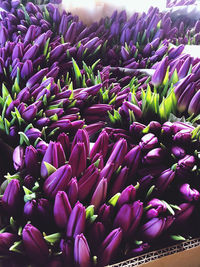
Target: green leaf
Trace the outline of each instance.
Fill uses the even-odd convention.
[[[20,177],[19,173],[13,174],[15,175],[9,175],[11,174],[7,173],[8,174],[3,176],[8,180],[16,179],[21,180],[21,177]]]
[[[50,39],[49,37],[45,44],[43,52],[44,56],[46,56],[48,51],[49,44],[50,40]]]
[[[172,240],[179,241],[185,241],[186,240],[183,236],[179,235],[172,235],[170,236]]]
[[[144,211],[148,211],[152,206],[151,204],[149,205],[145,207],[144,206]]]
[[[23,229],[21,225],[18,230],[18,235],[21,236],[22,235],[22,231]]]
[[[171,215],[173,215],[174,217],[175,213],[174,210],[172,208],[166,201],[162,200],[162,201],[166,206]]]
[[[108,203],[114,207],[115,207],[119,198],[121,194],[122,193],[117,193],[112,197],[111,198],[108,202]]]
[[[23,254],[24,248],[23,249],[23,244],[22,240],[20,241],[14,242],[14,243],[9,249],[9,250],[14,252],[17,253]]]
[[[137,190],[138,190],[140,186],[140,183],[138,181],[137,184],[133,187]]]
[[[91,68],[93,72],[95,68],[100,61],[102,59],[99,59],[94,63],[93,64],[91,67]]]
[[[18,133],[20,136],[20,145],[23,145],[24,143],[29,146],[30,144],[30,142],[27,136],[25,136],[27,135],[22,132],[18,132]]]
[[[25,203],[34,199],[36,199],[36,194],[34,193],[30,194],[24,196],[24,201]]]
[[[92,223],[97,219],[98,215],[92,215],[94,216],[90,217],[90,223]]]
[[[54,136],[56,132],[61,128],[58,127],[54,129],[48,134],[48,137]],[[45,137],[45,139],[46,139],[46,138]]]
[[[113,115],[108,111],[108,115],[111,123],[114,124],[115,124],[115,119]]]
[[[5,129],[7,135],[9,135],[10,123],[5,117],[4,121]]]
[[[152,193],[153,193],[155,186],[154,184],[153,186],[151,186],[147,193],[146,198],[149,198]]]
[[[80,82],[82,78],[82,76],[79,68],[75,60],[72,58],[72,61],[75,74],[76,82],[78,88],[80,86]]]
[[[23,188],[25,195],[29,195],[33,193],[33,192],[24,186],[23,187]]]
[[[32,188],[33,193],[34,192],[38,190],[40,186],[38,182],[36,181],[33,187]]]
[[[57,170],[54,166],[49,163],[44,161],[44,164],[47,170],[48,173],[48,177],[49,176]]]
[[[25,132],[30,129],[33,128],[33,124],[31,123],[29,124],[28,124],[26,128],[24,129],[24,133]]]
[[[20,126],[22,125],[20,124],[24,121],[21,116],[21,115],[16,107],[13,109],[15,110],[15,114]]]
[[[91,205],[87,207],[86,210],[86,219],[88,219],[94,215],[94,205]]]
[[[55,233],[50,235],[44,236],[44,239],[48,242],[52,244],[54,244],[59,241],[60,241],[61,237],[61,233]]]
[[[169,204],[173,209],[177,210],[181,210],[182,209],[178,206],[173,204]]]

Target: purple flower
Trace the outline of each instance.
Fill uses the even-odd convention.
[[[22,197],[20,185],[19,180],[15,179],[12,179],[7,186],[3,195],[2,200],[3,206],[6,212],[12,216],[13,215],[17,214],[20,210],[22,202]]]
[[[110,196],[114,196],[116,193],[120,192],[122,188],[124,188],[127,181],[129,170],[125,165],[124,169],[123,167],[120,172],[117,176],[113,182],[110,194]]]
[[[26,253],[33,262],[40,264],[45,264],[48,258],[49,252],[47,244],[44,239],[41,233],[37,228],[30,224],[26,224],[26,225],[23,230],[22,234],[22,238]]]
[[[116,254],[120,246],[122,239],[123,233],[122,235],[122,231],[120,228],[116,228],[118,229],[115,229],[111,232],[108,235],[104,240],[101,245],[99,249],[98,258],[98,266],[105,266],[108,264],[109,264]]]
[[[133,176],[137,170],[139,164],[141,159],[141,147],[138,145],[136,146],[129,151],[126,155],[124,159],[124,164],[128,167],[130,171],[129,171],[131,176]]]
[[[54,219],[56,223],[56,225],[60,228],[65,228],[67,225],[68,220],[72,210],[67,194],[63,191],[58,191],[55,198],[54,209]]]
[[[87,241],[84,235],[82,234],[78,235],[76,235],[74,245],[74,257],[76,265],[76,266],[83,267],[89,267],[91,266],[90,251]]]
[[[124,159],[124,157],[127,151],[127,143],[125,139],[120,139],[114,146],[114,147],[110,156],[107,161],[107,164],[112,163],[114,163],[115,167],[114,170],[116,170],[122,163]]]
[[[153,218],[143,225],[140,229],[140,234],[143,239],[149,241],[147,240],[151,241],[157,238],[161,235],[165,228],[165,223],[166,219],[164,218]]]
[[[91,192],[97,180],[98,180],[99,172],[97,168],[96,167],[92,173],[84,173],[86,174],[82,176],[78,182],[78,196],[80,200],[80,201],[84,201],[88,196]]]
[[[131,203],[135,200],[136,196],[136,190],[134,186],[132,185],[130,185],[124,189],[121,194],[119,198],[117,203],[118,207],[120,207],[125,204],[127,203]]]
[[[109,140],[109,136],[106,131],[102,131],[100,135],[98,137],[91,150],[90,154],[90,158],[92,158],[96,155],[94,154],[101,153],[105,159],[105,157],[106,157],[108,149]]]
[[[3,232],[5,233],[0,233],[0,251],[1,255],[9,254],[9,248],[13,245],[16,240],[17,242],[17,236],[14,234],[7,232]]]
[[[198,115],[200,112],[200,90],[198,90],[194,96],[193,96],[189,105],[188,110],[189,115],[192,115],[194,112],[194,115]]]
[[[154,149],[153,149],[147,153],[145,157],[143,159],[144,162],[148,164],[155,164],[160,163],[163,159],[165,155],[165,151],[161,148],[156,148]]]
[[[123,230],[123,232],[126,236],[131,238],[131,237],[136,230],[140,222],[143,212],[143,203],[139,201],[136,201],[132,204],[125,204],[121,207],[116,216],[114,220],[114,225],[113,223],[114,228],[119,227]]]
[[[78,130],[74,138],[72,144],[71,149],[72,151],[74,147],[78,142],[83,143],[84,143],[86,152],[86,156],[90,155],[89,154],[90,145],[89,138],[87,131],[83,129],[78,129]]]
[[[38,153],[36,149],[32,146],[28,146],[27,148],[26,146],[25,155],[25,164],[26,168],[31,175],[36,176],[38,174],[39,170],[38,157]]]
[[[65,155],[62,147],[60,143],[56,143],[51,141],[50,142],[47,148],[42,161],[41,166],[41,177],[43,178],[47,178],[48,176],[48,171],[45,165],[45,162],[49,163],[55,167],[56,168],[57,168],[65,164]]]
[[[79,177],[81,173],[85,170],[86,166],[86,162],[87,158],[86,157],[86,153],[85,144],[81,142],[78,142],[73,148],[71,152],[70,158],[69,159],[69,163],[72,167],[72,176]]]
[[[149,133],[145,135],[141,138],[140,144],[139,144],[142,149],[145,150],[153,149],[158,143],[158,139],[154,134],[150,133]]]
[[[163,193],[168,187],[172,182],[174,179],[175,175],[175,171],[174,171],[169,168],[170,169],[167,169],[161,173],[159,177],[157,179],[156,185],[159,193]]]
[[[183,198],[188,201],[190,202],[194,200],[195,201],[199,200],[200,198],[200,193],[195,189],[191,189],[191,188],[189,184],[184,184],[180,186],[180,192]]]
[[[77,202],[72,211],[69,218],[66,230],[66,233],[67,237],[74,237],[74,238],[78,235],[84,232],[85,228],[86,215],[86,211],[85,208],[81,203]]]
[[[74,205],[77,201],[78,197],[78,185],[77,180],[76,178],[72,178],[68,184],[67,189],[67,194],[71,205],[74,206]]]
[[[153,85],[157,87],[157,86],[161,85],[165,77],[167,69],[168,63],[168,57],[165,57],[159,64],[155,71],[155,72],[152,77],[151,81]]]
[[[22,112],[22,118],[27,121],[29,122],[33,121],[33,120],[35,117],[37,113],[37,106],[34,104],[33,104],[29,106]]]
[[[66,190],[67,186],[69,181],[72,176],[72,170],[70,165],[67,164],[59,168],[46,179],[44,183],[43,188],[44,192],[48,197],[53,198],[55,197],[58,191],[62,191]]]
[[[195,207],[192,203],[183,203],[179,205],[179,208],[182,210],[178,210],[175,215],[175,219],[174,223],[177,225],[184,225],[188,220],[190,218],[194,211]]]
[[[18,171],[22,169],[24,165],[24,154],[25,152],[23,147],[22,146],[18,146],[14,149],[13,156],[13,162],[15,170]]]
[[[102,178],[99,182],[92,196],[91,203],[91,205],[94,205],[95,210],[97,210],[101,204],[105,201],[107,194],[107,180],[106,178]]]

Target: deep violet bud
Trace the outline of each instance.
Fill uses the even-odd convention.
[[[190,116],[191,115],[194,113],[194,115],[198,115],[200,111],[200,90],[198,90],[192,98],[188,108],[188,112]]]
[[[49,253],[48,247],[41,233],[37,228],[30,224],[26,224],[22,232],[22,238],[25,249],[26,252],[30,259],[34,262],[39,264],[43,263],[43,264],[47,261]]]
[[[122,231],[120,228],[116,228],[118,229],[115,229],[111,232],[108,235],[104,240],[101,245],[99,249],[98,258],[98,266],[105,266],[110,263],[113,258],[116,254],[120,246],[122,239],[123,233],[122,235]]]
[[[156,164],[162,162],[163,158],[164,160],[165,153],[164,149],[160,148],[156,148],[151,150],[150,150],[143,159],[143,163],[144,162],[148,164]]]
[[[98,137],[91,150],[90,154],[90,158],[92,158],[96,155],[94,154],[101,153],[105,159],[108,150],[109,136],[106,131],[102,131],[100,135]]]
[[[136,190],[134,186],[132,185],[130,185],[124,189],[121,194],[117,202],[117,206],[120,207],[125,204],[127,203],[131,203],[134,202],[134,201],[136,197]]]
[[[99,182],[92,196],[91,203],[91,205],[94,205],[94,209],[97,210],[101,204],[105,201],[107,194],[107,179],[103,178],[99,181]]]
[[[194,166],[196,161],[194,156],[188,155],[185,156],[185,157],[179,160],[177,166],[176,171],[179,176],[185,176],[186,173],[187,175],[189,170],[190,172]]]
[[[74,257],[76,265],[76,266],[81,267],[89,267],[91,266],[90,251],[87,241],[84,235],[82,234],[78,235],[76,235],[74,245]]]
[[[83,175],[78,182],[78,198],[81,200],[79,201],[84,201],[88,196],[91,192],[94,186],[98,179],[99,173],[98,169],[95,166],[94,172],[90,173],[92,174],[88,173],[88,172]]]
[[[4,45],[6,42],[8,38],[8,33],[7,29],[3,26],[1,26],[0,33],[0,45],[1,47],[4,46]]]
[[[19,211],[21,207],[22,196],[20,186],[19,180],[15,179],[12,179],[7,186],[3,195],[2,199],[2,203],[5,210],[8,214],[12,216],[19,212]]]
[[[65,153],[65,154],[67,158],[70,152],[70,143],[68,135],[64,133],[62,133],[60,134],[59,135],[57,139],[57,143],[58,141],[61,145]]]
[[[87,158],[86,155],[86,151],[84,143],[82,143],[78,142],[73,148],[71,152],[70,158],[69,159],[69,163],[72,167],[72,176],[79,177],[82,172],[86,169],[86,162]]]
[[[17,236],[14,234],[6,232],[2,233],[0,233],[0,254],[2,255],[9,254],[9,248],[13,245],[16,240],[17,242]]]
[[[60,244],[60,248],[62,252],[62,258],[67,265],[72,266],[73,266],[74,257],[73,256],[73,244],[71,240],[64,241],[66,240],[62,239],[61,238]],[[54,266],[52,267],[58,267],[56,266],[58,265]],[[63,265],[62,263],[61,267]]]
[[[171,153],[178,159],[179,159],[183,158],[186,154],[186,152],[184,148],[177,146],[173,146],[171,149]]]
[[[165,77],[167,69],[168,63],[168,57],[165,57],[159,64],[155,71],[155,72],[152,77],[151,81],[154,86],[158,86],[161,85]]]
[[[179,208],[182,210],[178,210],[175,215],[175,219],[174,223],[177,225],[184,225],[188,220],[191,216],[195,208],[195,206],[191,203],[183,203],[179,205]]]
[[[33,121],[33,120],[35,117],[37,113],[37,106],[34,104],[33,104],[29,106],[22,112],[22,118],[27,121],[29,122]]]
[[[54,219],[56,223],[56,225],[60,228],[65,228],[67,225],[68,220],[72,210],[67,194],[63,191],[58,191],[55,198],[54,209]]]
[[[116,166],[115,167],[114,170],[115,170],[121,165],[124,160],[124,157],[127,151],[127,143],[125,139],[120,139],[114,146],[111,154],[107,161],[107,164],[112,163]]]
[[[134,175],[137,170],[139,164],[141,159],[141,148],[138,144],[138,146],[136,146],[129,151],[126,155],[124,159],[124,160],[123,164],[127,166],[129,168],[131,177],[133,175]]]
[[[184,129],[178,132],[174,135],[173,139],[175,142],[180,144],[180,143],[184,144],[188,143],[186,144],[190,143],[192,136],[191,130],[189,129]]]
[[[42,136],[42,134],[40,130],[36,128],[31,128],[25,132],[26,135],[30,141],[34,141],[38,138]]]
[[[67,194],[71,205],[73,207],[77,201],[78,197],[78,185],[77,180],[76,178],[72,178],[68,184],[67,188],[66,192],[67,190]]]
[[[67,164],[59,168],[46,179],[44,185],[43,184],[43,189],[45,193],[48,197],[53,198],[55,197],[58,191],[66,190],[67,186],[69,181],[72,176],[72,173],[71,166]]]
[[[23,65],[20,74],[21,72],[21,76],[24,80],[25,77],[31,76],[29,75],[33,73],[33,65],[31,60],[26,60]]]
[[[30,88],[37,83],[41,82],[41,81],[46,74],[47,74],[49,70],[48,68],[45,68],[41,70],[34,75],[27,81],[26,86]]]
[[[148,243],[144,243],[140,245],[136,248],[132,249],[128,252],[128,256],[131,258],[139,255],[144,253],[145,252],[149,250],[150,246]]]
[[[188,184],[184,184],[180,186],[180,191],[181,195],[185,200],[190,202],[194,200],[195,201],[199,200],[200,198],[200,193],[195,189],[191,189],[190,185]]]
[[[37,175],[39,171],[38,154],[37,150],[32,146],[27,146],[25,152],[25,164],[26,168],[28,171],[28,173],[34,176],[36,176]]]
[[[13,162],[15,170],[18,171],[22,169],[24,165],[24,154],[25,152],[24,147],[20,146],[18,146],[14,149],[13,154]]]
[[[155,134],[149,133],[145,135],[141,138],[141,140],[139,144],[142,149],[145,150],[153,149],[158,143],[158,138],[154,135]]]
[[[36,148],[39,153],[39,155],[40,153],[43,157],[48,147],[48,144],[44,141],[42,140],[38,142],[36,146]]]
[[[139,201],[135,201],[134,203],[130,204],[124,204],[120,209],[115,217],[113,226],[114,228],[119,227],[123,230],[123,232],[127,237],[131,238],[131,237],[136,230],[140,222],[143,212],[143,203]]]
[[[129,169],[125,166],[126,167],[122,168],[120,172],[117,176],[113,182],[111,189],[110,196],[114,196],[114,195],[122,190],[125,186],[127,181]]]
[[[52,165],[56,168],[57,168],[65,164],[66,158],[65,160],[65,155],[62,147],[60,143],[56,143],[51,141],[50,142],[43,158],[41,165],[41,174],[42,178],[44,178],[48,177],[48,171],[45,165],[45,161],[46,162]]]
[[[29,48],[24,55],[22,60],[24,61],[26,60],[30,60],[28,59],[32,60],[35,59],[36,56],[39,49],[39,46],[36,44],[35,44]]]
[[[74,238],[78,235],[84,232],[85,228],[86,216],[86,212],[85,208],[81,203],[77,202],[72,211],[69,218],[66,230],[66,233],[67,237],[74,237]]]
[[[71,150],[73,150],[73,149],[76,144],[76,143],[81,142],[79,143],[84,143],[86,152],[86,156],[90,155],[89,154],[90,144],[89,140],[89,136],[86,130],[82,129],[78,129],[78,130],[74,138],[72,143]]]
[[[165,223],[166,219],[164,218],[153,218],[143,225],[140,229],[140,233],[141,237],[145,240],[151,240],[151,241],[157,238],[161,235],[165,228]]]
[[[165,212],[167,210],[167,206],[166,206],[165,202],[162,201],[158,199],[155,198],[153,199],[152,200],[148,202],[148,206],[151,205],[151,209],[148,210],[146,214],[146,217],[149,219],[156,217],[158,217],[159,214]]]
[[[158,178],[157,179],[156,185],[159,193],[161,194],[162,193],[165,191],[174,179],[175,175],[175,171],[171,170],[173,169],[170,169],[170,168],[162,172]]]

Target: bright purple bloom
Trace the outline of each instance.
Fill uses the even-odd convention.
[[[140,230],[141,237],[145,240],[149,240],[149,241],[153,240],[157,238],[161,235],[165,228],[165,223],[166,219],[164,218],[153,218],[143,225]]]

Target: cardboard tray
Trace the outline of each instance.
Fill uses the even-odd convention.
[[[106,266],[108,267],[131,267],[135,266],[146,267],[200,267],[200,238],[195,238],[197,239],[192,239],[166,248],[144,254],[122,262],[111,265]]]

